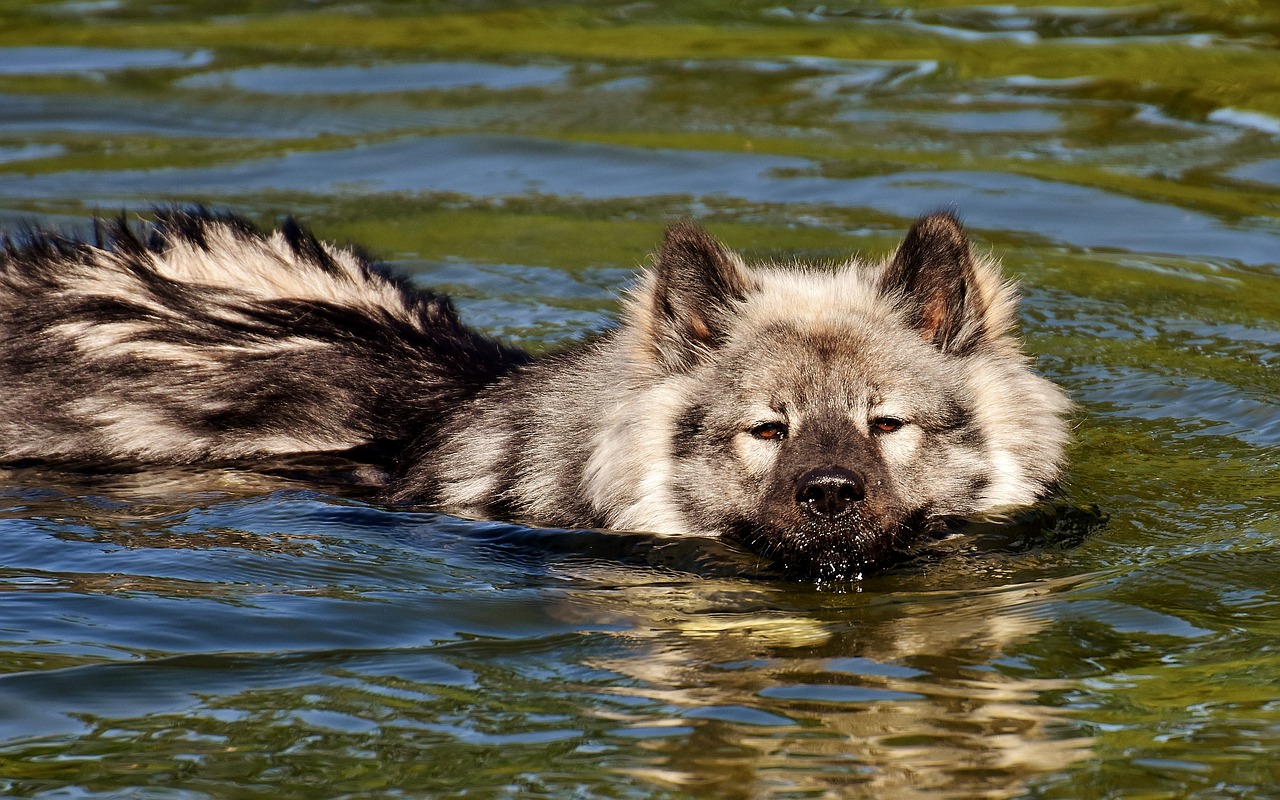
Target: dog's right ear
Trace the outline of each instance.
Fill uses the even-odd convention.
[[[669,226],[655,259],[655,267],[645,277],[629,305],[626,324],[637,328],[652,356],[669,371],[680,372],[694,365],[723,342],[736,303],[744,299],[752,283],[740,258],[693,222],[681,222]]]

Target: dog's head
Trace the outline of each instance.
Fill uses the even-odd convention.
[[[928,518],[1032,502],[1055,482],[1062,462],[1068,403],[1060,390],[1029,371],[1011,330],[1017,299],[993,260],[975,256],[958,221],[939,213],[916,222],[892,257],[878,264],[751,265],[692,224],[671,227],[655,261],[626,308],[621,335],[636,399],[603,455],[631,463],[620,471],[595,460],[587,479],[615,484],[596,498],[614,522],[623,526],[710,532],[735,538],[783,567],[815,577],[849,577],[888,563]],[[623,471],[634,479],[624,493],[616,486]]]

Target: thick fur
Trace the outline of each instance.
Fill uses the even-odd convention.
[[[918,221],[894,255],[880,263],[749,265],[694,224],[675,224],[624,306],[618,327],[538,360],[463,326],[449,301],[394,277],[354,252],[319,242],[290,222],[267,234],[234,217],[185,210],[161,215],[144,237],[117,223],[88,245],[37,232],[5,247],[0,263],[0,461],[184,463],[346,451],[386,458],[393,472],[386,499],[532,523],[729,536],[791,570],[818,577],[847,577],[887,563],[930,518],[1033,502],[1052,488],[1062,467],[1068,404],[1061,390],[1031,372],[1011,332],[1017,299],[992,259],[975,255],[955,218],[941,213]]]

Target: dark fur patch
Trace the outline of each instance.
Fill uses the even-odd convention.
[[[991,485],[992,481],[990,477],[983,475],[979,475],[972,478],[967,485],[963,499],[969,503],[973,503],[979,500]]]
[[[684,459],[690,457],[697,445],[697,441],[703,431],[705,424],[706,409],[702,405],[696,404],[683,410],[676,418],[674,422],[672,436],[672,451],[675,459]]]
[[[888,567],[904,557],[904,551],[914,540],[913,533],[922,521],[914,517],[886,529],[855,516],[837,525],[823,525],[808,523],[795,530],[769,530],[748,522],[740,522],[728,529],[727,537],[770,560],[775,568],[787,573],[821,581],[849,581]]]

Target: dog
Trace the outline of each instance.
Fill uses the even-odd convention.
[[[945,212],[919,218],[892,255],[876,262],[751,264],[690,221],[673,224],[623,304],[617,325],[537,358],[464,325],[448,298],[414,286],[354,250],[319,241],[291,220],[266,232],[234,215],[172,208],[142,230],[120,221],[99,224],[93,244],[38,229],[5,241],[0,266],[0,462],[184,464],[320,453],[343,454],[386,465],[382,500],[543,526],[600,528],[727,537],[795,575],[822,580],[846,579],[889,565],[936,519],[1031,503],[1053,491],[1063,468],[1070,403],[1061,389],[1033,372],[1013,333],[1018,297],[993,258],[975,252],[959,220]]]

